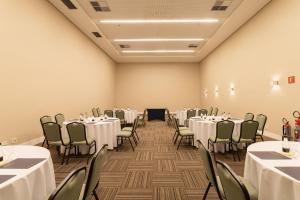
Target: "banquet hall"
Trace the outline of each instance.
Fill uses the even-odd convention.
[[[298,75],[300,75],[300,23],[296,22],[300,15],[300,0],[87,0],[10,0],[0,2],[0,56],[1,91],[0,140],[0,200],[194,200],[198,199],[243,200],[300,200],[300,112]]]

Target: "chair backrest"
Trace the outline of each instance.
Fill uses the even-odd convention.
[[[146,108],[143,113],[142,119],[144,120],[146,116],[147,112]]]
[[[169,109],[166,109],[166,111],[168,119],[171,119],[171,117]]]
[[[115,114],[116,118],[120,118],[118,119],[123,120],[125,119],[125,114],[124,110],[115,110]]]
[[[196,110],[194,109],[190,109],[188,110],[187,111],[187,119],[191,119],[189,118],[194,117],[196,116]]]
[[[61,128],[63,125],[64,120],[65,122],[65,118],[63,114],[61,113],[55,115],[55,119],[56,123],[60,125]]]
[[[240,138],[245,139],[250,139],[254,141],[255,141],[256,135],[258,129],[259,123],[256,121],[250,120],[246,120],[248,121],[243,121],[241,125],[240,134]]]
[[[61,134],[61,128],[59,124],[54,122],[45,122],[47,123],[43,123],[42,126],[44,134],[47,140],[51,142],[51,141],[53,142],[62,141],[63,144],[63,142]]]
[[[97,108],[92,108],[92,113],[94,117],[99,117],[101,115],[98,115]]]
[[[71,172],[57,187],[51,195],[48,200],[58,200],[75,199],[79,199],[82,187],[85,179],[86,173],[86,167],[81,167],[83,168],[80,168]]]
[[[179,134],[179,120],[178,119],[174,117],[173,120],[174,118],[174,123],[175,129]]]
[[[218,109],[219,108],[215,107],[212,112],[212,115],[217,116],[218,114]]]
[[[213,107],[211,107],[213,106],[209,107],[208,111],[208,115],[211,116],[213,111]]]
[[[216,135],[216,140],[217,138],[220,139],[229,139],[231,140],[234,127],[234,122],[233,122],[229,120],[225,120],[217,122]]]
[[[256,117],[256,121],[258,121],[259,125],[258,130],[261,131],[263,132],[261,133],[263,133],[267,119],[267,116],[263,114],[258,114]]]
[[[205,109],[200,109],[202,110],[198,110],[198,116],[201,116],[201,113],[203,115],[207,115],[208,111]]]
[[[101,115],[101,111],[99,107],[96,108],[96,109],[98,117],[102,116]]]
[[[249,120],[253,120],[254,118],[254,114],[249,112],[250,113],[246,113],[244,117],[245,122],[246,121]]]
[[[90,197],[97,186],[99,182],[100,176],[101,167],[102,167],[106,159],[105,160],[107,153],[107,144],[104,144],[101,149],[94,154],[89,163],[88,168],[88,172],[86,182],[86,186],[84,191],[83,200],[89,200],[90,198]]]
[[[66,128],[70,138],[70,142],[73,143],[73,142],[86,141],[87,143],[86,134],[86,129],[84,124],[82,123],[77,122],[74,122],[67,124]]]
[[[134,120],[132,130],[132,134],[135,132],[137,127],[138,127],[138,123],[139,117],[136,117]]]
[[[109,117],[113,117],[113,111],[111,110],[105,110],[104,113],[104,115],[107,115]]]
[[[248,192],[245,186],[240,180],[238,176],[224,163],[220,161],[217,161],[217,171],[227,200],[250,200],[250,197]]]
[[[209,181],[215,188],[217,192],[221,200],[222,198],[223,194],[221,194],[220,189],[222,186],[218,184],[214,167],[213,162],[213,160],[210,153],[206,150],[204,146],[201,142],[202,141],[198,140],[197,141],[199,144],[199,150],[201,159],[203,163],[203,165],[205,169],[205,171],[207,178]]]
[[[52,122],[53,122],[51,116],[45,115],[46,116],[42,116],[40,119],[41,126],[43,123]]]

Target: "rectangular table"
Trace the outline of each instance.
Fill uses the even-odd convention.
[[[160,120],[165,121],[165,110],[167,109],[163,108],[150,108],[152,109],[147,109],[148,117],[148,121],[155,120]]]

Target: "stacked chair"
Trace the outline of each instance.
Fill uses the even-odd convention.
[[[56,123],[60,125],[61,128],[63,125],[64,120],[65,122],[65,116],[61,113],[55,115],[55,119]]]
[[[113,117],[113,110],[105,110],[104,113],[104,115],[107,115],[109,117]]]
[[[194,133],[187,127],[179,127],[178,119],[174,118],[175,133],[173,137],[173,138],[175,137],[174,145],[175,144],[176,144],[178,138],[180,135],[180,139],[178,144],[177,149],[178,150],[182,140],[184,138],[188,140],[190,142],[191,139],[192,141],[192,146],[194,146]]]
[[[263,142],[264,141],[263,137],[265,125],[267,121],[267,116],[263,114],[259,114],[256,116],[256,120],[259,124],[258,131],[257,129],[256,137],[260,138]]]
[[[115,114],[116,118],[118,118],[120,120],[121,126],[122,127],[126,126],[125,114],[124,110],[115,110]]]
[[[99,113],[98,112],[97,108],[92,108],[92,113],[94,117],[100,117]]]
[[[208,110],[204,109],[200,109],[202,110],[198,110],[198,116],[204,115],[203,116],[208,114]]]
[[[40,119],[40,123],[43,129],[43,124],[49,122],[53,122],[51,116],[45,115],[46,116],[42,116]],[[47,138],[44,131],[43,130],[44,139],[42,145],[43,148],[44,144],[47,144],[48,146],[47,139]]]
[[[188,127],[188,123],[190,118],[193,117],[195,117],[197,112],[198,111],[194,109],[190,109],[188,110],[187,111],[187,119],[185,121],[185,126]]]

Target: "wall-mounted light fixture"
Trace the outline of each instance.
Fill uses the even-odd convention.
[[[230,95],[234,95],[235,93],[235,87],[233,83],[230,85]]]
[[[204,96],[207,97],[208,95],[208,90],[206,88],[204,91]]]
[[[219,90],[217,86],[215,89],[215,96],[218,96],[219,94]]]
[[[280,85],[279,87],[279,78],[277,77],[273,77],[272,82],[272,89],[274,90],[279,89]]]

